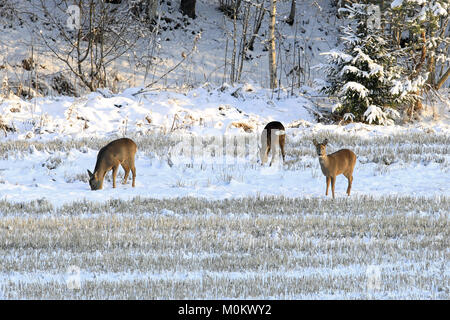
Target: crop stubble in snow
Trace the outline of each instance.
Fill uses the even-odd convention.
[[[449,298],[448,276],[449,240],[448,216],[450,200],[446,197],[430,198],[402,197],[391,196],[382,198],[356,197],[349,199],[289,199],[281,197],[248,198],[211,201],[193,198],[159,200],[139,198],[128,201],[110,201],[102,205],[88,202],[83,209],[78,202],[56,209],[49,205],[47,210],[32,212],[33,207],[26,204],[19,208],[5,210],[6,203],[1,204],[4,214],[0,222],[0,254],[2,258],[0,276],[4,298],[288,298],[321,298],[325,297],[362,298],[376,297],[391,298]],[[77,266],[80,271],[80,289],[68,289],[66,283],[68,266]],[[368,289],[368,268],[374,266],[380,271],[380,285],[375,289]]]
[[[40,198],[29,201],[0,199],[0,298],[99,298],[288,298],[449,298],[449,221],[450,199],[445,190],[427,196],[398,193],[390,195],[388,191],[374,196],[358,193],[332,200],[317,196],[286,197],[278,195],[245,196],[236,198],[208,200],[200,197],[173,197],[157,199],[141,196],[103,201],[84,199],[58,204],[50,199]],[[419,175],[413,168],[418,165],[438,164],[443,175],[448,175],[449,136],[445,135],[407,134],[367,139],[350,135],[333,135],[327,132],[298,134],[289,131],[286,171],[313,171],[311,185],[320,184],[320,194],[325,186],[310,139],[328,137],[333,151],[343,147],[354,149],[358,156],[358,169],[364,173],[374,163],[379,179],[392,178],[391,167],[397,165]],[[37,152],[48,152],[48,160],[35,166],[51,173],[66,165],[67,159],[98,149],[108,141],[102,138],[85,140],[40,142],[16,141],[0,142],[0,148],[3,161],[24,159]],[[163,158],[167,151],[167,136],[155,136],[148,138],[136,138],[143,159]],[[246,180],[248,172],[257,170],[256,165],[250,163],[230,167],[222,173],[222,180]],[[191,184],[189,173],[197,174],[200,170],[188,166],[178,171],[185,173],[175,185],[177,191]],[[79,289],[68,289],[69,270],[78,270]],[[82,183],[84,167],[63,179],[70,184]],[[0,175],[0,182],[7,183],[12,177],[4,170]],[[372,286],[372,270],[377,271],[376,286]]]

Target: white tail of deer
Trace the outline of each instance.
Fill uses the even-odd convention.
[[[317,153],[319,157],[319,161],[321,168],[322,172],[326,178],[326,195],[328,195],[328,189],[331,181],[331,187],[333,199],[335,198],[335,186],[336,176],[343,174],[348,180],[348,184],[347,193],[349,197],[351,189],[353,180],[353,173],[354,167],[356,163],[356,155],[351,150],[347,149],[342,149],[334,153],[327,155],[326,152],[326,146],[329,140],[325,139],[322,143],[318,143],[314,138],[313,142],[316,148]]]
[[[271,160],[270,165],[273,163],[276,153],[278,146],[280,147],[283,160],[284,163],[285,159],[285,152],[284,148],[285,144],[285,129],[282,123],[277,121],[272,121],[265,126],[263,131],[261,135],[261,145],[260,152],[261,164],[263,165],[267,162],[269,153],[272,149],[272,156]]]
[[[132,187],[135,187],[136,170],[135,165],[135,156],[137,149],[136,143],[130,139],[126,138],[122,138],[111,142],[100,150],[97,156],[97,161],[95,167],[94,173],[91,173],[88,169],[89,179],[91,190],[97,190],[102,189],[104,178],[107,172],[112,169],[113,179],[113,188],[116,188],[116,175],[120,164],[124,168],[125,174],[123,183],[126,184],[130,169],[132,172]]]

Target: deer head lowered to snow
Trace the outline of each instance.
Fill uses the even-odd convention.
[[[94,173],[91,173],[88,169],[89,179],[91,190],[102,190],[104,178],[107,172],[112,169],[113,181],[113,188],[116,188],[116,177],[119,165],[123,167],[125,174],[123,183],[126,184],[130,169],[132,172],[132,187],[135,187],[136,170],[135,165],[135,156],[137,149],[136,143],[130,139],[126,138],[122,138],[111,142],[100,150],[97,157]]]

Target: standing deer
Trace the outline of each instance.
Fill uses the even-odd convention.
[[[89,179],[91,190],[97,190],[102,189],[104,178],[107,172],[112,169],[113,181],[113,188],[116,188],[116,177],[119,166],[121,164],[125,172],[123,184],[126,184],[130,169],[132,172],[132,187],[135,187],[136,170],[135,165],[135,156],[137,149],[136,143],[130,139],[126,138],[122,138],[113,141],[108,144],[99,151],[94,171],[92,174],[88,169]]]
[[[313,142],[316,148],[322,172],[326,178],[326,195],[328,195],[328,190],[331,180],[331,187],[333,199],[335,198],[335,188],[336,176],[342,174],[348,179],[348,184],[347,193],[349,197],[353,179],[353,172],[356,161],[356,155],[351,150],[347,149],[342,149],[334,153],[327,155],[326,152],[326,146],[329,140],[325,139],[322,143],[318,143],[314,138]]]
[[[272,165],[277,149],[277,145],[279,145],[281,149],[282,158],[284,163],[285,159],[285,153],[284,149],[285,143],[285,129],[282,123],[277,121],[272,121],[265,126],[261,136],[261,141],[262,145],[260,151],[261,165],[263,165],[267,162],[269,153],[272,148],[272,156],[271,160],[270,165]]]

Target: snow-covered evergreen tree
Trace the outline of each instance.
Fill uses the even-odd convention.
[[[412,100],[411,91],[406,88],[398,89],[399,82],[403,74],[402,69],[397,66],[395,52],[384,36],[381,29],[372,27],[373,17],[369,5],[363,4],[353,4],[340,10],[348,14],[348,19],[352,22],[342,30],[343,34],[342,40],[344,46],[343,50],[335,49],[324,54],[328,55],[328,64],[322,66],[327,74],[327,86],[323,89],[326,93],[338,96],[341,101],[333,111],[341,115],[352,114],[356,121],[383,124],[393,123],[392,118],[399,114],[394,110],[401,104]]]
[[[401,62],[408,71],[408,81],[417,83],[417,94],[423,89],[420,83],[425,84],[426,81],[432,88],[439,89],[448,77],[450,69],[448,65],[450,61],[448,49],[450,42],[450,38],[448,26],[450,6],[448,0],[393,0],[387,13],[388,13],[394,44],[402,50],[404,54],[403,58]],[[408,86],[409,84],[407,80],[403,86]]]

